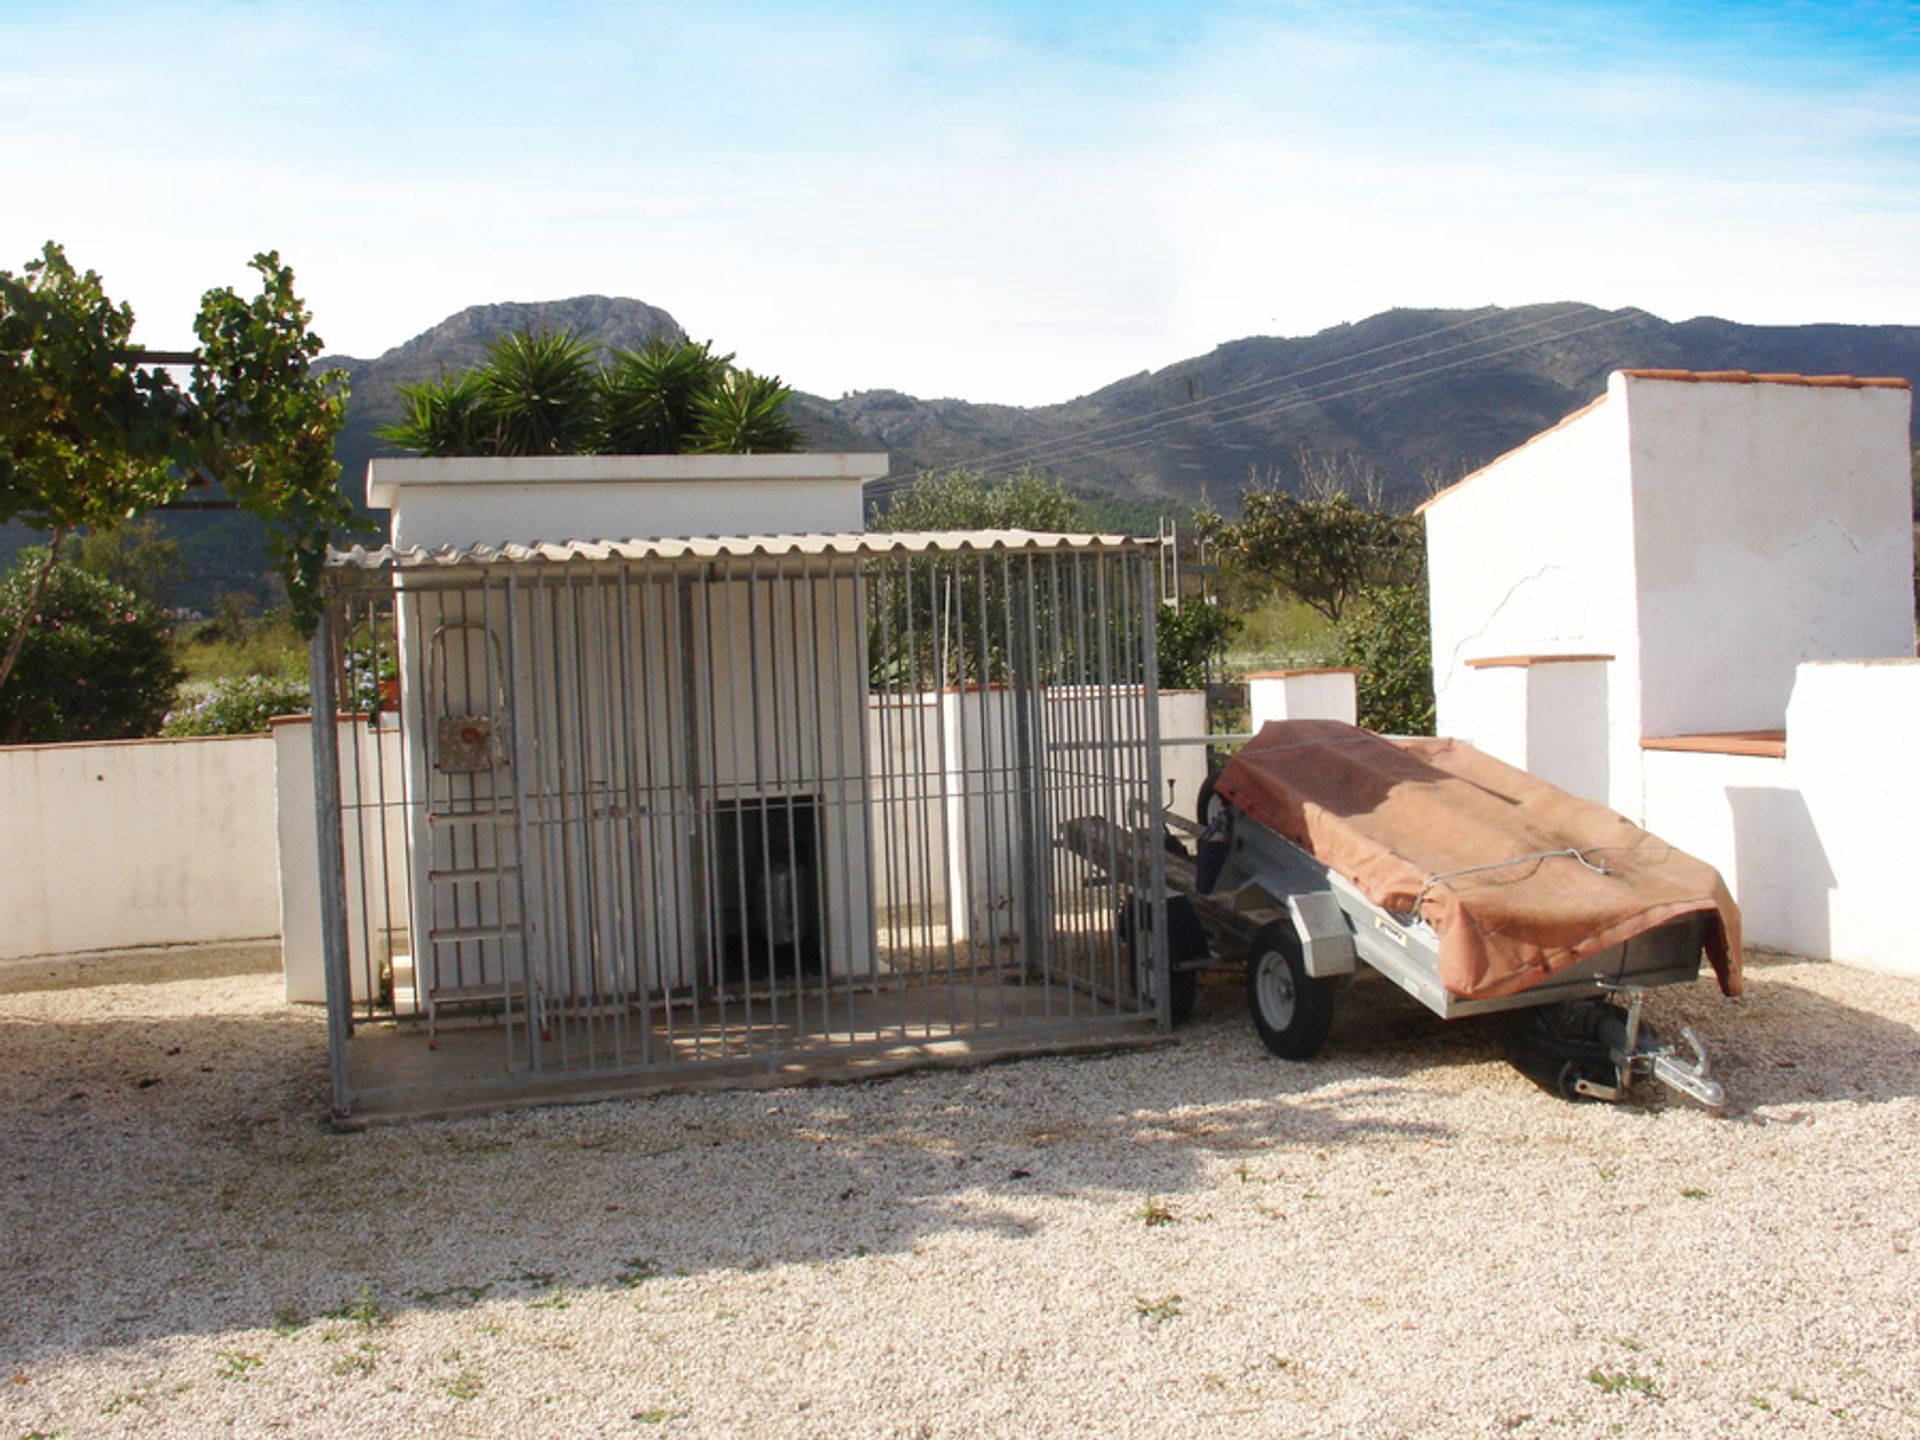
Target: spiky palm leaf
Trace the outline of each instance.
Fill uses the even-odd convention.
[[[479,368],[479,414],[490,429],[497,455],[524,456],[593,453],[599,436],[597,379],[592,348],[572,331],[504,334],[489,344],[487,361]]]
[[[654,336],[638,351],[616,351],[601,378],[601,446],[608,454],[669,454],[686,452],[693,442],[698,422],[697,401],[723,383],[733,355],[714,355],[710,342],[670,341]]]
[[[403,409],[401,421],[376,428],[377,437],[396,446],[428,456],[456,456],[493,454],[492,439],[479,414],[480,384],[478,371],[469,371],[457,376],[397,386]]]
[[[718,387],[700,397],[697,403],[698,428],[692,448],[696,453],[788,453],[799,450],[803,436],[787,416],[787,401],[792,391],[773,376],[761,376],[745,370],[732,370]]]

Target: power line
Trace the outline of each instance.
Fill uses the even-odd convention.
[[[1210,421],[1257,418],[1343,398],[1453,370],[1617,324],[1644,314],[1636,308],[1593,322],[1457,360],[1342,389],[1323,389],[1416,363],[1569,318],[1567,312],[1382,365],[1306,387],[1306,393],[1281,397],[1277,400],[1259,399],[1228,407],[1207,417]],[[1065,447],[1042,459],[1050,463],[1066,459],[1081,459],[1137,448],[1152,441],[1156,434],[1179,419],[1171,411],[1188,409],[1197,404],[1211,404],[1221,396],[1208,401],[1187,403],[1122,422],[1115,422],[1054,443]],[[1258,384],[1272,386],[1338,363],[1346,363],[1392,346],[1385,346]],[[869,487],[869,497],[881,496],[914,483],[915,477],[903,477]],[[1014,468],[1013,460],[991,463],[997,457],[990,456],[985,464],[976,462],[967,467],[984,476]],[[1145,425],[1133,435],[1101,443],[1088,443],[1090,437],[1104,430],[1122,429]],[[1427,340],[1441,331],[1414,338]]]
[[[1018,458],[1024,463],[1051,458],[1037,453],[1054,447],[1077,448],[1093,437],[1111,431],[1129,429],[1162,418],[1215,405],[1234,395],[1284,385],[1316,373],[1410,345],[1423,344],[1456,331],[1487,322],[1488,315],[1478,314],[1437,329],[1391,341],[1281,375],[1253,380],[1206,397],[1176,403],[1138,415],[1092,427],[1071,436],[1034,442],[974,458],[968,468],[1003,468],[1003,462]],[[1570,311],[1509,327],[1494,334],[1476,337],[1460,346],[1432,350],[1388,364],[1403,364],[1425,359],[1489,339],[1515,334],[1566,318]],[[910,480],[903,482],[883,482],[878,493]]]

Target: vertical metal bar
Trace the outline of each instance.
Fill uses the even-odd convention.
[[[822,603],[831,599],[833,587],[831,556],[826,560],[824,595],[821,574],[802,558],[799,572],[790,582],[789,600],[795,697],[796,751],[803,755],[806,711],[799,702],[802,686],[811,698],[812,770],[809,826],[812,857],[813,918],[819,968],[819,1022],[822,1040],[832,1042],[832,952],[834,936],[826,875],[831,858],[826,819],[830,803],[825,745],[825,714],[823,684],[832,683],[837,698],[841,677],[823,667],[818,632]],[[798,979],[802,990],[806,985],[804,970]],[[807,640],[804,652],[800,643],[803,629]],[[801,622],[803,596],[806,621]]]
[[[392,868],[389,839],[390,807],[383,741],[379,723],[382,714],[379,671],[380,641],[378,599],[370,593],[364,601],[368,623],[373,687],[369,725],[372,737],[378,868],[383,947],[386,953],[390,983],[387,997],[389,1013],[398,1013],[398,977],[393,964],[393,902],[391,878]]]
[[[754,668],[755,575],[749,564],[746,583],[747,639],[749,701],[743,711],[739,700],[733,660],[737,629],[732,590],[734,566],[728,561],[724,591],[726,666],[729,702],[726,709],[730,763],[729,781],[732,798],[735,897],[740,929],[737,937],[741,964],[744,1045],[750,1049],[754,1040],[752,947],[747,924],[750,902],[745,848],[747,819],[739,730],[743,718],[750,729],[749,751],[757,755],[759,718]]]
[[[943,566],[937,560],[928,564],[929,623],[933,628],[934,691],[940,802],[939,811],[943,840],[942,890],[947,916],[944,982],[950,1007],[956,967],[952,849],[952,809],[950,792],[954,778],[949,760],[945,701],[948,629],[942,622],[942,607],[938,584]],[[969,941],[972,933],[971,900],[972,876],[966,876],[967,893],[960,904],[966,909]],[[933,994],[928,990],[924,1033],[931,1037],[933,1026]],[[962,836],[966,835],[965,776],[960,776],[961,822]],[[956,704],[954,717],[959,724],[960,712]],[[964,699],[964,688],[957,693]]]
[[[352,642],[354,631],[354,607],[349,597],[341,605],[340,661],[346,684],[345,706],[350,716],[346,756],[350,779],[343,776],[343,785],[350,785],[350,792],[342,796],[343,842],[346,816],[350,814],[356,839],[354,866],[358,876],[357,907],[349,901],[350,911],[357,909],[358,915],[349,914],[350,933],[357,920],[362,946],[360,962],[366,997],[366,1015],[371,1020],[378,1008],[379,988],[373,966],[373,934],[366,858],[365,795],[357,706],[360,690],[357,660]],[[327,719],[338,729],[339,700]]]
[[[320,609],[316,629],[309,643],[309,677],[314,717],[312,737],[320,921],[333,1115],[342,1118],[352,1113],[346,1047],[350,1032],[351,997],[344,873],[344,845],[341,824],[337,734],[333,720],[336,708],[333,663],[333,597],[326,597]]]
[[[1008,568],[1006,591],[1007,650],[1012,713],[1015,784],[1021,816],[1021,870],[1024,886],[1019,944],[1021,974],[1033,974],[1044,951],[1046,857],[1050,847],[1051,831],[1047,828],[1037,738],[1039,676],[1034,611],[1034,559],[1030,550],[1021,557],[1017,587],[1011,560]],[[1000,1023],[1005,1025],[1006,986],[999,987]]]
[[[855,561],[854,566],[854,641],[866,659],[866,682],[860,686],[860,818],[874,923],[868,930],[867,974],[874,987],[874,1040],[885,1028],[879,1002],[879,948],[882,936],[895,934],[895,857],[900,848],[893,826],[893,771],[889,762],[889,722],[887,706],[893,656],[887,613],[887,562]],[[885,872],[885,910],[881,910],[881,872]],[[885,848],[878,844],[881,833],[885,833]]]
[[[702,938],[693,1015],[694,1054],[699,1059],[706,1041],[706,1023],[700,1003],[700,993],[711,979],[717,1003],[720,1053],[724,1058],[730,1045],[722,948],[725,940],[719,929],[719,874],[725,858],[719,854],[718,827],[720,776],[717,730],[724,720],[717,702],[714,602],[716,588],[724,607],[723,623],[730,633],[723,644],[730,645],[732,614],[730,565],[723,561],[705,567],[697,578],[682,586],[682,606],[687,626],[684,649],[690,739],[689,754],[696,763],[700,760],[699,739],[703,733],[708,749],[698,807],[706,842],[702,847],[698,917]],[[699,652],[695,653],[692,623],[696,592],[699,597]],[[730,706],[724,717],[730,734],[737,719]],[[704,708],[694,697],[704,696]]]
[[[772,730],[774,782],[784,794],[789,880],[786,886],[788,922],[793,939],[794,957],[793,1016],[796,1045],[804,1045],[806,1039],[804,985],[801,963],[798,856],[795,808],[800,769],[798,724],[800,716],[797,654],[781,644],[779,614],[782,595],[787,594],[789,626],[793,623],[792,596],[787,586],[785,572],[788,555],[777,556],[768,599],[770,686],[769,718]],[[786,756],[784,741],[787,714],[791,714],[796,727],[793,756]],[[783,649],[793,671],[784,702],[780,675]],[[769,883],[769,910],[778,902]],[[770,946],[770,971],[774,968]]]
[[[536,969],[545,945],[545,929],[530,896],[533,874],[529,767],[531,716],[522,712],[521,691],[534,689],[530,681],[530,657],[521,653],[531,645],[532,617],[523,615],[522,590],[518,570],[508,569],[504,598],[505,672],[502,685],[507,697],[508,737],[511,754],[509,768],[513,789],[512,835],[515,855],[517,904],[520,920],[520,984],[527,1035],[528,1067],[535,1072],[541,1069],[545,990],[535,982]],[[510,1070],[514,1064],[511,972],[503,968],[505,1063]]]
[[[1145,603],[1141,626],[1143,653],[1145,724],[1148,796],[1156,814],[1162,792],[1162,761],[1158,687],[1158,603]],[[1172,1029],[1171,1002],[1170,937],[1167,903],[1164,848],[1156,843],[1150,847],[1151,883],[1154,947],[1152,959],[1156,981],[1158,1027],[1163,1031]],[[1151,560],[1142,556],[1143,568]]]
[[[423,946],[428,941],[416,925],[421,913],[421,898],[417,891],[415,866],[419,863],[414,826],[414,806],[419,806],[423,816],[428,808],[423,797],[409,794],[407,755],[407,703],[410,697],[417,706],[424,703],[419,682],[409,680],[400,646],[400,617],[406,597],[395,576],[390,576],[383,594],[388,607],[398,699],[395,715],[400,762],[398,779],[401,832],[401,855],[404,879],[402,889],[412,981],[413,1013],[417,1015],[422,1009]],[[424,721],[414,734],[424,736]]]
[[[867,878],[866,937],[868,980],[874,988],[874,1036],[879,1034],[879,940],[881,928],[876,880],[873,781],[875,767],[872,753],[873,671],[867,600],[867,567],[864,560],[856,555],[851,570],[852,600],[852,642],[857,663],[861,668],[853,696],[859,765],[853,784],[860,830],[864,873]],[[840,674],[842,660],[836,648],[835,671]]]
[[[483,702],[493,725],[487,743],[487,805],[492,814],[484,826],[475,825],[473,848],[476,873],[484,866],[491,866],[491,880],[475,880],[475,911],[480,922],[488,923],[487,894],[491,892],[492,921],[499,937],[490,943],[499,972],[504,1005],[511,1010],[511,950],[519,949],[524,970],[524,942],[516,940],[507,907],[501,819],[507,803],[502,791],[500,742],[504,726],[509,732],[513,721],[505,701],[504,679],[496,670],[496,636],[493,613],[493,578],[490,570],[482,569],[480,580],[480,640]],[[488,941],[479,943],[479,984],[488,984]],[[487,844],[480,844],[483,831]]]
[[[996,760],[994,736],[1004,725],[1007,697],[996,698],[995,684],[1006,684],[1005,656],[1002,660],[1001,679],[996,680],[988,609],[992,592],[986,553],[975,552],[975,572],[980,676],[979,751],[982,763],[983,838],[989,887],[989,911],[992,921],[985,960],[995,962],[1003,936],[1000,919],[1002,911],[998,889],[1004,878],[1010,889],[1005,898],[1007,921],[1011,924],[1014,901],[1012,888],[1011,797],[1007,794],[1003,745]],[[983,958],[976,947],[971,954],[970,1000],[973,1010],[973,1026],[979,1028],[981,1003],[979,976]],[[995,843],[1004,816],[1010,824],[1005,844]],[[1003,848],[1008,862],[1004,875],[999,861]]]
[[[604,811],[600,852],[601,892],[600,914],[604,924],[599,942],[611,988],[606,1000],[612,1066],[623,1064],[626,1046],[629,957],[629,917],[633,906],[628,887],[633,846],[624,835],[631,825],[630,771],[624,760],[632,719],[632,700],[624,685],[624,666],[615,669],[615,635],[623,632],[624,612],[611,605],[606,573],[596,568],[590,578],[600,702],[598,716],[599,756],[603,770]],[[610,598],[624,602],[624,587],[616,585]]]
[[[810,654],[817,675],[824,674],[831,686],[833,725],[831,755],[834,821],[839,853],[840,923],[837,931],[823,919],[823,963],[825,988],[830,997],[837,947],[843,960],[848,1042],[856,1040],[856,975],[854,963],[854,938],[862,921],[854,910],[852,839],[857,812],[850,806],[847,767],[846,693],[849,677],[843,658],[841,590],[843,579],[838,559],[829,558],[825,572],[829,644],[823,666],[817,630],[821,610],[816,602],[812,612],[816,629]],[[816,713],[816,726],[824,729],[824,715]],[[866,715],[861,713],[861,733],[864,738]],[[816,712],[821,688],[816,680]],[[867,909],[871,912],[873,898],[869,889]],[[867,916],[866,929],[872,931],[872,915]],[[855,693],[864,695],[866,687],[861,683]],[[823,766],[822,795],[827,790]]]
[[[652,758],[651,751],[652,712],[642,695],[647,656],[641,655],[641,683],[637,684],[631,670],[636,649],[633,621],[637,598],[631,585],[631,566],[623,565],[617,575],[618,626],[616,643],[620,660],[620,696],[616,715],[621,725],[625,747],[625,793],[629,819],[624,868],[628,886],[628,925],[632,956],[633,1000],[637,1014],[642,1065],[651,1065],[651,1016],[647,1006],[652,946],[648,943],[649,906],[659,894],[657,886],[646,881],[656,858],[655,845],[645,844],[645,872],[640,852],[653,810],[651,787]],[[643,771],[641,744],[646,745]]]

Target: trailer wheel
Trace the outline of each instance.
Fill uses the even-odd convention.
[[[1199,959],[1208,954],[1208,941],[1190,901],[1181,895],[1168,896],[1169,962],[1171,967],[1170,1018],[1173,1025],[1183,1024],[1190,1018],[1197,999],[1198,976],[1195,970],[1177,968],[1185,961]],[[1135,897],[1122,907],[1116,928],[1131,969],[1135,993],[1144,1009],[1158,1008],[1150,948],[1135,944],[1135,936],[1150,925],[1148,902]]]
[[[1584,1001],[1543,1006],[1516,1013],[1509,1022],[1505,1038],[1508,1060],[1522,1073],[1544,1089],[1572,1103],[1592,1103],[1596,1098],[1579,1092],[1578,1082],[1582,1080],[1613,1087],[1618,1078],[1611,1051],[1625,1048],[1626,1010],[1610,1002]],[[1658,1045],[1658,1038],[1651,1025],[1643,1020],[1639,1033],[1642,1051]]]
[[[1302,947],[1291,924],[1278,920],[1258,930],[1248,951],[1247,970],[1248,1006],[1257,1032],[1268,1051],[1284,1059],[1307,1060],[1318,1054],[1329,1035],[1332,1020],[1334,980],[1307,975]]]

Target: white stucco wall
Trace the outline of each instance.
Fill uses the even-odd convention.
[[[1744,939],[1751,944],[1820,957],[1826,955],[1825,911],[1829,884],[1820,853],[1820,843],[1785,761],[1768,757],[1655,750],[1645,753],[1645,829],[1689,854],[1716,867],[1741,909]]]
[[[1910,392],[1903,389],[1680,381],[1614,375],[1605,409],[1626,402],[1634,523],[1631,567],[1638,590],[1641,735],[1781,728],[1800,661],[1912,655],[1914,650],[1909,430]],[[1608,559],[1620,562],[1608,538]]]
[[[0,748],[0,958],[273,936],[279,927],[272,746],[266,735]]]
[[[1920,812],[1920,663],[1909,658],[1887,661],[1810,663],[1799,666],[1787,715],[1787,765],[1817,847],[1804,848],[1796,857],[1818,889],[1808,902],[1807,925],[1824,920],[1824,948],[1805,952],[1920,976],[1920,946],[1907,903],[1915,884],[1914,818]]]
[[[1611,391],[1607,397],[1428,503],[1425,507],[1438,734],[1476,741],[1482,728],[1521,722],[1480,711],[1485,700],[1467,661],[1499,656],[1550,654],[1606,654],[1614,657],[1607,687],[1606,800],[1629,813],[1639,802],[1636,594],[1626,409]]]

